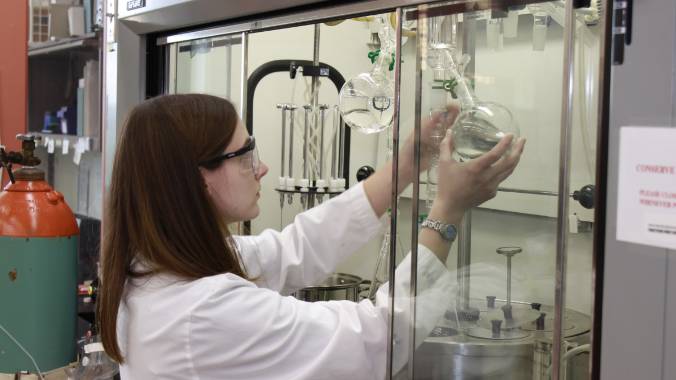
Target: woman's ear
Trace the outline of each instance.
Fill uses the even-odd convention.
[[[204,186],[207,190],[210,195],[211,195],[211,172],[206,169],[202,167],[199,167],[199,169],[202,179]]]

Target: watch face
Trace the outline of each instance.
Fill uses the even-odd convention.
[[[444,232],[443,233],[445,238],[452,241],[454,240],[457,234],[457,232],[453,225],[448,225],[444,230]]]

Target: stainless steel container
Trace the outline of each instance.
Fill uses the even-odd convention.
[[[479,338],[472,335],[474,329],[482,329],[479,324],[472,327],[471,323],[462,323],[461,333],[451,315],[447,315],[452,319],[442,319],[441,323],[416,351],[414,360],[416,380],[527,380],[542,379],[551,362],[551,320],[546,320],[545,330],[539,331],[529,324],[513,331],[516,338]],[[589,334],[591,323],[589,316],[568,309],[565,314],[566,318],[565,339],[572,346],[589,342]],[[587,378],[589,354],[583,353],[569,359],[565,368],[566,380],[578,380]],[[543,306],[542,311],[548,311],[547,315],[554,315],[551,307]],[[406,378],[406,370],[399,372],[397,379]]]
[[[343,273],[335,273],[319,285],[300,289],[292,295],[301,300],[311,302],[319,301],[342,300],[347,300],[357,302],[360,300],[360,293],[364,291],[368,290],[368,281],[364,280],[357,276]]]

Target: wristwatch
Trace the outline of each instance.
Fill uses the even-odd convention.
[[[443,223],[439,221],[430,219],[426,219],[421,226],[427,228],[437,231],[445,241],[453,242],[457,236],[457,229],[455,225]]]

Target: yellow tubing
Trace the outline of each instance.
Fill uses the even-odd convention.
[[[353,18],[351,20],[359,22],[369,22],[374,20],[374,16],[366,16]],[[392,11],[389,15],[390,25],[396,30],[396,14]],[[402,36],[407,37],[416,37],[416,32],[411,30],[402,30]],[[335,26],[345,21],[346,20],[336,20],[332,21],[328,21],[323,24],[330,26]]]

